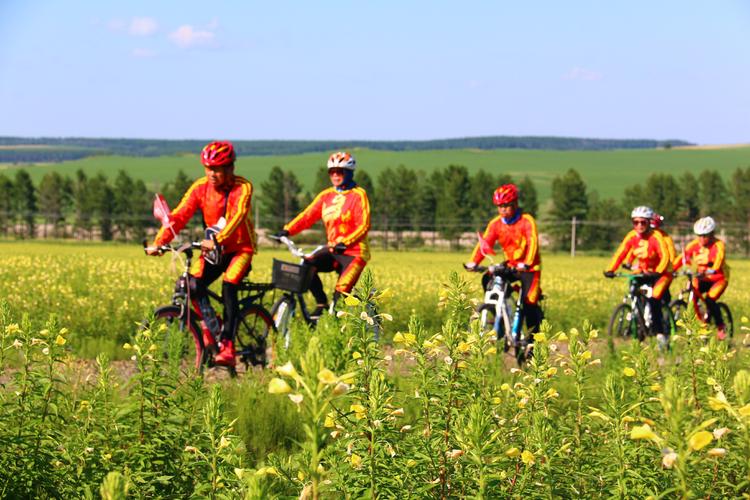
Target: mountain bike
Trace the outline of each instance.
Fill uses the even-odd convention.
[[[676,321],[685,317],[687,313],[689,304],[692,304],[697,318],[706,325],[709,321],[709,313],[704,299],[697,289],[693,285],[693,279],[702,277],[704,273],[698,273],[688,269],[676,273],[676,276],[683,276],[687,277],[686,284],[680,292],[678,298],[669,303],[669,307]],[[729,306],[723,302],[717,302],[725,325],[725,331],[726,335],[730,340],[733,336],[734,330],[733,317]]]
[[[483,302],[477,308],[482,331],[492,330],[495,335],[498,353],[502,342],[503,352],[508,352],[512,347],[517,363],[521,366],[531,355],[531,348],[534,343],[529,344],[529,338],[524,331],[522,323],[522,311],[523,307],[520,286],[512,283],[519,280],[518,272],[502,263],[488,266],[477,266],[466,270],[481,273],[488,272],[493,278],[485,292]]]
[[[304,294],[309,290],[310,282],[317,271],[315,267],[309,263],[309,259],[325,248],[324,244],[318,246],[310,252],[306,252],[297,246],[292,240],[285,236],[281,237],[269,236],[272,240],[277,241],[286,245],[291,254],[300,259],[298,264],[273,259],[272,280],[274,287],[284,291],[283,295],[275,302],[271,309],[271,313],[276,329],[283,340],[284,348],[288,349],[291,344],[291,322],[298,313],[305,323],[312,328],[316,327],[319,316],[313,314],[308,308],[304,299]],[[379,339],[382,326],[376,308],[367,300],[366,311],[369,316],[376,319],[371,328],[375,342]],[[334,314],[336,304],[332,301],[327,310],[328,314]],[[375,289],[370,292],[375,294]]]
[[[614,277],[628,278],[628,291],[624,296],[622,302],[616,307],[611,315],[608,327],[608,333],[610,337],[635,338],[642,341],[652,334],[655,324],[651,306],[648,299],[652,296],[653,287],[642,282],[648,276],[644,274],[616,273]],[[662,311],[662,324],[667,330],[662,337],[657,337],[660,345],[668,343],[667,336],[675,331],[675,321],[667,304],[663,304]]]
[[[151,319],[144,320],[141,327],[157,330],[165,327],[167,338],[165,342],[169,343],[169,335],[177,334],[183,337],[182,357],[188,359],[192,358],[195,368],[200,372],[205,367],[213,367],[213,353],[204,345],[203,332],[212,335],[217,346],[221,329],[221,319],[217,317],[219,328],[209,328],[201,314],[192,306],[190,281],[195,279],[189,274],[194,250],[200,250],[200,242],[187,242],[176,248],[170,245],[163,245],[157,248],[161,253],[172,252],[184,255],[183,271],[176,281],[170,304],[156,308]],[[244,279],[239,285],[239,310],[236,330],[234,335],[237,361],[245,365],[246,370],[253,366],[265,367],[273,359],[275,328],[271,315],[262,305],[263,296],[274,287],[271,283],[253,283]],[[208,289],[208,300],[223,305],[222,296]],[[236,376],[236,367],[227,367],[231,376]],[[185,341],[186,334],[193,339]]]

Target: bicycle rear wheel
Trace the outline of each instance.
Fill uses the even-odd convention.
[[[239,359],[248,369],[252,366],[259,366],[264,367],[275,362],[274,333],[275,327],[271,316],[266,309],[258,305],[251,304],[240,311],[237,328],[235,336],[236,354]]]
[[[636,331],[632,308],[629,304],[621,303],[616,307],[611,315],[608,327],[608,335],[612,338],[621,338],[625,339],[633,337],[636,337]]]
[[[276,301],[272,307],[271,312],[272,321],[282,341],[284,349],[288,349],[291,344],[291,333],[290,331],[291,323],[295,310],[295,300],[288,296],[284,296]]]
[[[153,320],[143,320],[142,328],[147,328],[159,335],[164,335],[163,352],[166,357],[172,352],[178,352],[180,358],[192,363],[195,369],[201,371],[207,354],[204,348],[201,330],[193,317],[188,323],[187,318],[181,317],[181,307],[174,305],[161,307],[155,310]]]

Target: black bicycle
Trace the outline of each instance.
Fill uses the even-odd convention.
[[[193,358],[195,368],[200,371],[205,367],[213,367],[213,354],[204,346],[203,331],[213,336],[215,345],[218,345],[220,330],[220,318],[216,318],[219,322],[219,328],[209,328],[195,309],[191,300],[190,280],[195,279],[189,274],[194,250],[200,250],[200,242],[189,242],[175,248],[168,244],[158,247],[160,253],[174,252],[185,256],[184,269],[176,282],[170,304],[156,308],[152,320],[144,320],[143,327],[155,330],[165,329],[169,343],[169,335],[176,333],[183,338],[189,330],[193,342],[183,341],[182,356],[187,359]],[[253,366],[265,367],[274,357],[274,347],[275,327],[271,315],[262,305],[263,296],[275,287],[269,283],[253,283],[244,279],[239,286],[239,311],[235,339],[237,361],[245,366],[246,370]],[[222,296],[208,289],[209,300],[219,304],[223,304]],[[236,375],[236,367],[227,367],[232,377]]]
[[[647,276],[643,274],[618,273],[613,276],[628,278],[628,291],[624,296],[622,302],[614,309],[609,321],[608,330],[609,337],[630,338],[635,338],[642,341],[648,336],[653,334],[655,324],[653,312],[648,299],[653,291],[653,287],[642,282]],[[667,331],[659,333],[668,335],[675,331],[675,321],[667,304],[663,304],[662,311],[662,323]],[[658,339],[663,343],[667,344],[667,336]]]

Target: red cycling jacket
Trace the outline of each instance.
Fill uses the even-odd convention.
[[[638,270],[642,272],[650,272],[662,274],[671,271],[670,251],[666,240],[663,233],[659,231],[650,231],[648,235],[644,238],[639,235],[635,230],[631,230],[625,237],[615,253],[607,270],[614,272],[631,253],[633,258],[638,258]]]
[[[689,264],[694,260],[697,266],[697,272],[702,273],[708,270],[713,270],[715,273],[705,278],[714,281],[724,279],[728,279],[729,269],[725,259],[725,245],[723,241],[715,239],[706,247],[701,246],[698,237],[689,243],[684,249],[683,253],[674,260],[674,269],[677,270],[685,264]]]
[[[368,197],[364,189],[358,186],[346,190],[338,191],[333,187],[323,190],[299,215],[283,227],[291,236],[311,227],[318,220],[323,220],[327,235],[328,245],[332,247],[339,243],[343,243],[347,248],[343,254],[363,258],[366,262],[370,257],[368,240],[367,236],[370,228],[370,210]]]
[[[539,271],[541,267],[541,260],[538,248],[538,233],[535,219],[529,214],[523,213],[513,222],[507,225],[499,215],[490,221],[483,235],[483,239],[492,247],[497,241],[503,249],[508,265],[515,267],[519,264],[524,264],[528,271]],[[485,258],[480,251],[480,247],[478,243],[471,255],[471,261],[478,264]]]
[[[251,201],[253,189],[252,183],[240,176],[234,176],[232,185],[226,190],[218,190],[204,177],[194,182],[185,194],[179,204],[170,215],[175,233],[179,232],[193,216],[196,210],[201,210],[206,227],[215,225],[222,216],[226,219],[226,225],[216,236],[216,242],[223,247],[223,253],[233,253],[237,252],[254,253],[256,240],[251,209]],[[162,227],[155,238],[154,246],[168,243],[174,238],[170,229]]]

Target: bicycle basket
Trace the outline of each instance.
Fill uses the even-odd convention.
[[[300,265],[274,259],[272,270],[272,280],[274,287],[280,289],[296,293],[305,293],[308,289],[313,275],[314,269],[312,266],[304,264]]]

